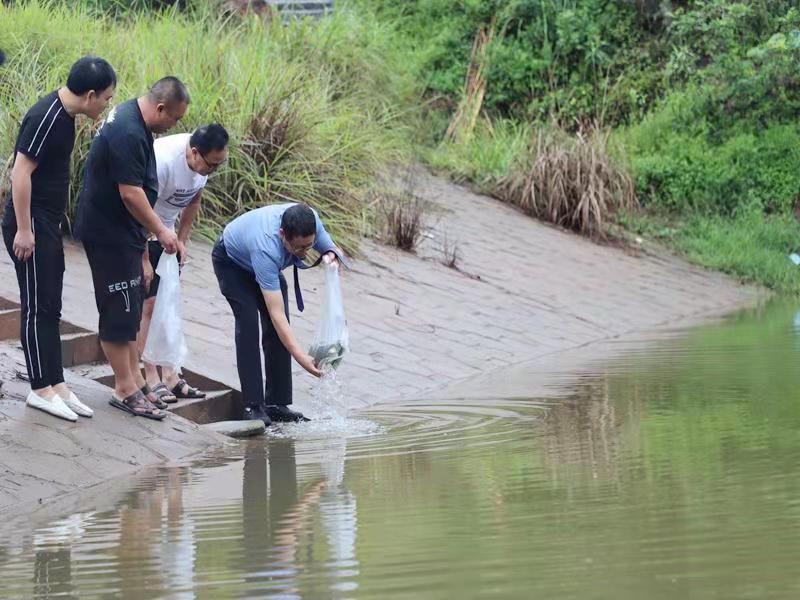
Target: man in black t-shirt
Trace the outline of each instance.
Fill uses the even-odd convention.
[[[164,225],[153,209],[158,193],[157,167],[153,149],[153,133],[163,133],[176,125],[186,112],[190,99],[184,84],[174,77],[166,77],[155,83],[147,95],[123,103],[111,111],[94,139],[87,160],[74,233],[83,243],[92,273],[99,318],[99,334],[101,345],[115,374],[115,392],[109,403],[132,414],[158,420],[163,419],[165,405],[152,394],[141,374],[136,343],[144,297],[142,260],[148,231],[155,235],[167,253],[172,254],[178,249],[176,233]]]
[[[88,56],[79,60],[71,67],[66,86],[43,97],[25,115],[16,140],[11,178],[11,193],[3,216],[2,231],[6,247],[14,263],[20,289],[21,309],[20,337],[24,352],[31,391],[27,398],[27,405],[74,422],[78,415],[90,417],[94,412],[79,400],[64,383],[59,326],[60,321],[64,266],[61,224],[67,204],[70,176],[70,160],[75,138],[75,115],[82,114],[97,120],[115,92],[116,76],[111,64],[100,58]]]

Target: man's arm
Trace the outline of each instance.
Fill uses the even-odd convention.
[[[188,239],[195,219],[199,211],[202,192],[201,189],[195,196],[190,203],[181,213],[178,235],[178,239],[185,243]]]
[[[16,156],[11,175],[12,191],[12,196],[17,225],[17,233],[13,242],[13,249],[17,259],[23,262],[27,261],[33,253],[35,244],[31,218],[31,192],[32,188],[31,179],[32,174],[37,167],[38,163],[19,151]]]
[[[300,346],[290,326],[285,314],[283,295],[281,291],[274,291],[262,290],[270,318],[279,338],[294,359],[307,371],[311,374],[317,377],[321,376],[321,372],[315,365],[312,357],[305,352]]]
[[[181,256],[181,265],[185,264],[188,254],[186,246],[195,220],[200,208],[200,203],[202,192],[201,189],[191,201],[189,205],[185,207],[181,214],[178,232],[178,251]]]
[[[177,237],[175,233],[164,226],[162,222],[151,206],[142,188],[135,186],[123,184],[118,184],[121,197],[126,208],[140,224],[156,236],[168,254],[174,254],[177,250]]]

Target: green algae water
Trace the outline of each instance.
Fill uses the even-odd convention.
[[[775,303],[708,326],[610,343],[486,376],[421,399],[368,407],[328,428],[320,420],[312,427],[293,426],[264,439],[232,444],[188,464],[160,467],[75,498],[59,513],[38,511],[0,526],[0,596],[7,598],[476,598],[615,599],[800,598],[800,310],[791,304]]]

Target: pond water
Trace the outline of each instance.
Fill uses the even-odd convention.
[[[551,366],[521,366],[425,399],[369,407],[340,419],[287,428],[259,440],[231,444],[189,464],[154,468],[84,501],[79,510],[55,517],[32,517],[5,524],[0,541],[1,597],[253,598],[502,598],[589,599],[800,598],[800,314],[793,304],[777,303],[711,325],[582,350],[579,360],[563,356]]]

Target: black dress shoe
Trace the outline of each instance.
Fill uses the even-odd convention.
[[[269,416],[262,406],[249,406],[244,408],[243,420],[262,420],[266,426],[270,426],[272,422]]]
[[[266,406],[266,413],[274,422],[307,422],[311,420],[302,414],[302,413],[290,410],[287,406],[274,405]]]

